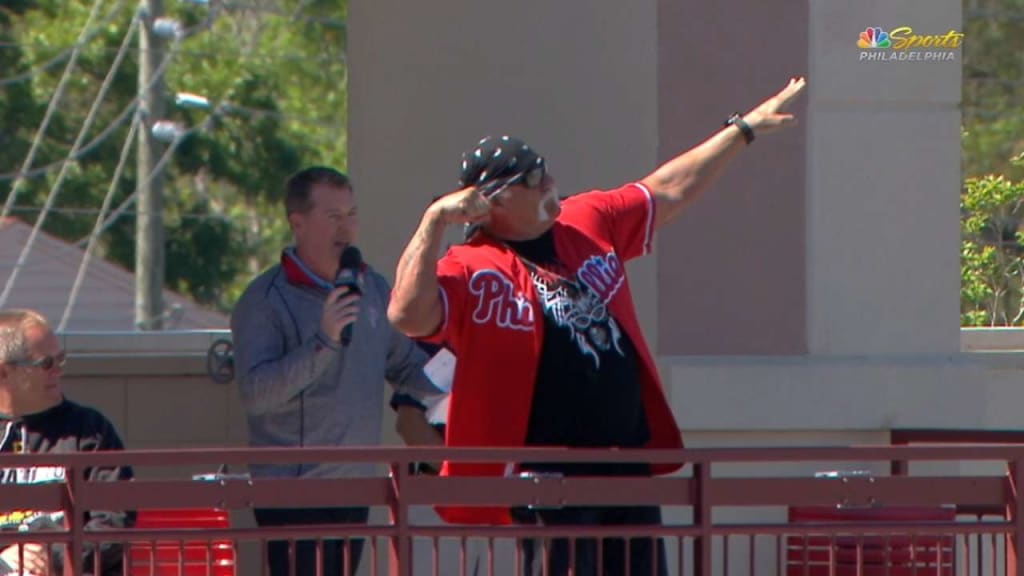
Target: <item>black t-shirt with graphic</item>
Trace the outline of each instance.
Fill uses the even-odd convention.
[[[603,301],[558,260],[551,230],[534,240],[508,243],[530,271],[544,317],[544,335],[527,434],[527,445],[585,447],[636,447],[645,444],[650,435],[639,380],[640,366],[637,352],[630,338],[609,313],[607,303]],[[649,473],[648,465],[618,464],[551,464],[527,463],[521,468],[537,471],[557,471],[569,475],[636,475]]]
[[[66,453],[122,450],[124,446],[114,426],[105,416],[95,409],[64,400],[59,404],[42,412],[15,418],[0,414],[0,452],[62,454]],[[0,530],[11,530],[63,528],[64,512],[52,511],[0,510]],[[60,466],[0,467],[0,490],[7,483],[25,484],[66,481],[66,470]],[[127,511],[107,511],[90,510],[82,512],[86,531],[132,527],[136,513]],[[100,548],[102,576],[122,575],[123,546],[117,543],[101,543]],[[86,481],[127,481],[133,477],[132,468],[127,466],[118,467],[96,466],[85,469]],[[52,550],[53,573],[63,573],[65,549],[57,547]],[[93,566],[93,545],[89,543],[84,551],[84,565]],[[6,573],[0,562],[0,574]]]

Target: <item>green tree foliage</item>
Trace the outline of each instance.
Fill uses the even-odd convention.
[[[962,272],[961,283],[961,301],[962,323],[966,325],[1021,325],[1024,315],[1024,253],[1024,233],[1018,230],[1018,223],[1024,211],[1024,181],[1012,181],[1001,175],[991,175],[978,178],[968,178],[960,207],[964,216],[961,221],[962,242],[961,249]]]
[[[966,326],[1004,326],[1024,324],[1024,245],[1020,224],[1024,213],[1024,163],[1021,154],[1024,150],[1024,0],[966,0],[963,76],[963,165],[965,180],[961,195],[961,323]]]
[[[209,7],[187,2],[166,2],[167,14],[183,23],[189,33],[169,50],[166,80],[169,104],[165,117],[188,127],[207,126],[185,138],[171,156],[165,185],[166,275],[168,286],[204,303],[228,310],[250,277],[274,261],[289,237],[281,203],[281,190],[287,175],[308,164],[327,164],[346,169],[346,116],[345,5],[337,0],[247,0],[243,2],[211,2]],[[92,8],[94,0],[5,0],[0,12],[0,79],[32,72],[26,79],[0,87],[0,172],[9,174],[19,169],[67,62],[67,57],[53,61],[75,43]],[[131,1],[103,0],[92,38],[86,42],[33,166],[47,166],[65,158],[123,41],[138,4]],[[108,137],[77,160],[59,191],[54,211],[44,221],[44,230],[73,242],[87,238],[106,193],[130,125],[124,120]],[[124,115],[137,95],[138,42],[134,38],[86,141],[93,140]],[[101,254],[131,269],[134,265],[134,206],[104,231]],[[18,188],[13,215],[34,223],[56,178],[56,169],[28,179]],[[138,184],[133,153],[113,200],[115,207],[131,195]],[[174,105],[175,93],[199,94],[209,99],[212,109],[184,109]],[[12,191],[12,180],[0,180],[0,201]]]
[[[964,176],[968,178],[1001,173],[1017,179],[1024,177],[1024,168],[1012,165],[1010,159],[1024,150],[1024,0],[965,0],[965,39],[963,53],[963,120],[966,131],[963,140]]]

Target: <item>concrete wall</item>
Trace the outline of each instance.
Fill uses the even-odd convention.
[[[62,335],[63,343],[69,357],[64,384],[66,394],[72,399],[97,406],[110,418],[131,448],[159,448],[245,445],[246,440],[245,421],[234,384],[218,384],[209,379],[206,370],[206,352],[213,342],[228,335],[222,332],[135,333],[76,333]]]
[[[813,354],[944,354],[959,351],[959,234],[961,62],[861,62],[853,45],[858,31],[869,25],[909,25],[921,33],[944,33],[952,28],[961,29],[961,1],[924,2],[911,0],[846,3],[832,0],[815,0],[810,3],[812,85],[806,162],[809,185],[807,230],[809,251],[809,338]]]

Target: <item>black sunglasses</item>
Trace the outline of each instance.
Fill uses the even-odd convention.
[[[541,185],[546,175],[546,166],[543,158],[538,158],[535,166],[526,172],[515,177],[510,183],[520,182],[528,188],[536,188]]]
[[[536,188],[541,185],[546,175],[546,170],[543,159],[541,158],[537,160],[536,166],[525,172],[520,173],[510,177],[496,179],[481,186],[480,191],[485,198],[490,198],[500,193],[510,186],[518,184],[521,184],[528,188]]]
[[[25,360],[8,362],[9,365],[28,367],[35,367],[40,368],[46,371],[52,370],[55,366],[64,367],[66,363],[66,356],[64,352],[60,352],[55,356],[45,356],[41,358],[33,360]]]

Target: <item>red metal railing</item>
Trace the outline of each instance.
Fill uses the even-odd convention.
[[[67,471],[67,484],[5,485],[0,491],[0,509],[65,510],[69,525],[61,532],[0,533],[0,545],[33,542],[67,546],[69,558],[81,558],[84,547],[102,542],[127,543],[125,555],[146,545],[173,551],[172,574],[218,574],[213,551],[199,559],[200,573],[185,566],[197,542],[231,542],[240,550],[248,546],[259,563],[269,540],[315,539],[320,550],[328,538],[361,538],[367,543],[363,563],[370,574],[518,574],[524,539],[548,551],[565,539],[570,557],[591,543],[603,550],[629,538],[657,537],[664,541],[670,573],[710,575],[929,574],[1024,574],[1014,558],[1024,546],[1024,503],[1012,478],[1023,478],[1024,446],[969,446],[778,448],[662,451],[515,449],[413,449],[407,448],[179,450],[0,456],[0,467],[63,466]],[[335,525],[277,528],[137,528],[99,532],[84,531],[82,521],[85,510],[211,509],[241,511],[259,507],[318,507],[367,506],[389,511],[389,518],[365,526]],[[660,506],[667,516],[660,526],[455,526],[429,520],[425,509],[438,504],[505,507]],[[142,479],[120,483],[84,482],[86,468],[94,466],[237,468],[253,462],[301,463],[326,461],[375,462],[386,466],[391,475],[356,479],[231,479],[201,483],[189,479]],[[409,463],[444,459],[484,462],[613,462],[688,463],[682,476],[656,478],[443,478],[411,475]],[[951,470],[925,474],[886,475],[891,462],[952,463]],[[975,473],[964,468],[993,462],[1014,473]],[[874,470],[874,474],[812,476],[811,471],[830,470]],[[826,517],[806,513],[815,510],[844,512]],[[67,573],[81,574],[99,569],[96,564]],[[975,510],[999,511],[998,516],[981,517]]]

